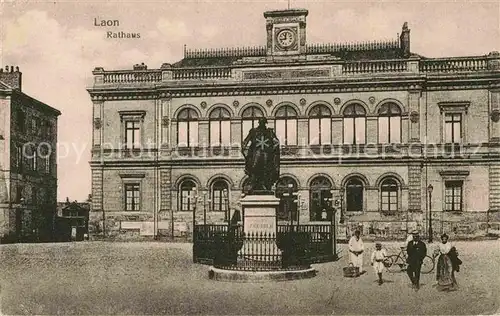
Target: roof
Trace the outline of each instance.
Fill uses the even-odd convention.
[[[3,90],[11,90],[12,88],[6,84],[4,82],[0,81],[0,89]]]
[[[316,55],[329,55],[347,61],[360,61],[373,60],[396,59],[404,58],[402,50],[396,42],[381,42],[379,43],[353,44],[338,44],[314,45],[306,47],[308,51],[307,55],[311,56]],[[265,49],[258,47],[254,48],[201,50],[191,51],[187,51],[183,59],[173,64],[172,67],[177,68],[216,67],[230,66],[237,61],[247,57],[252,57],[261,58],[266,56]]]
[[[28,100],[36,105],[39,109],[51,112],[58,116],[61,115],[61,112],[57,109],[50,106],[30,96],[23,92],[15,90],[12,92]]]

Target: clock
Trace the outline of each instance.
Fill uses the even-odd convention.
[[[295,44],[296,40],[296,33],[289,29],[284,29],[278,32],[276,37],[277,43],[280,48],[286,49],[291,47]]]

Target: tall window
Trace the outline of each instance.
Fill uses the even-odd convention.
[[[332,186],[331,182],[326,178],[321,176],[315,178],[311,181],[310,190],[310,221],[326,221],[330,219],[328,212],[330,208],[330,203],[334,203],[328,199],[332,198],[331,190]]]
[[[387,215],[391,215],[395,214],[398,210],[399,203],[398,202],[398,184],[395,180],[391,178],[384,179],[381,184],[380,193],[381,212]]]
[[[16,125],[18,126],[19,130],[21,133],[25,132],[26,128],[26,116],[24,112],[20,109],[19,108],[16,112]]]
[[[209,116],[210,124],[210,142],[211,146],[226,146],[231,144],[230,134],[231,125],[230,118],[230,114],[228,110],[222,107],[218,107],[211,111]]]
[[[196,187],[195,183],[191,180],[184,180],[180,185],[180,206],[179,210],[182,211],[193,211],[195,207],[196,203],[195,198],[195,191]]]
[[[460,143],[462,138],[462,132],[461,134],[462,124],[462,114],[458,113],[446,113],[445,116],[445,143]]]
[[[198,115],[195,110],[189,108],[185,108],[179,112],[177,119],[178,119],[178,146],[190,147],[198,145]]]
[[[32,159],[31,157],[32,166],[31,166],[33,171],[37,171],[37,169],[38,157],[36,148],[34,148],[32,152]]]
[[[142,124],[138,121],[126,121],[125,124],[125,143],[126,149],[139,149],[141,146],[141,141],[140,124]]]
[[[331,112],[329,108],[325,105],[315,105],[309,113],[309,144],[314,145],[331,144]]]
[[[140,184],[138,183],[127,183],[123,186],[125,186],[125,210],[128,211],[140,211]]]
[[[359,212],[363,211],[363,197],[364,189],[363,182],[359,179],[355,177],[347,181],[346,188],[346,212]]]
[[[284,105],[277,110],[276,115],[275,126],[276,134],[281,144],[288,145],[297,145],[297,113],[294,108],[288,105]]]
[[[388,143],[401,143],[401,110],[397,104],[391,103],[386,103],[381,106],[378,112],[378,137],[379,143],[383,144]]]
[[[280,203],[277,215],[278,220],[289,220],[292,216],[294,220],[297,220],[298,211],[297,204],[298,203],[294,203],[294,199],[296,199],[296,196],[287,196],[290,187],[292,188],[291,192],[297,192],[298,185],[294,179],[290,177],[283,177],[278,180],[276,187],[276,197],[280,198]]]
[[[259,108],[255,106],[250,106],[243,111],[242,116],[242,141],[246,137],[251,129],[257,127],[259,118],[264,117],[263,111]]]
[[[344,109],[343,114],[343,138],[344,144],[365,144],[366,140],[366,112],[363,106],[356,104],[351,104]]]
[[[229,198],[228,194],[229,190],[227,182],[225,180],[219,179],[221,180],[217,180],[213,183],[212,190],[212,211],[218,211],[223,212],[227,211],[228,208]]]
[[[22,148],[22,147],[16,144],[13,144],[13,156],[12,158],[13,162],[13,166],[18,172],[22,172],[23,161]]]
[[[445,211],[456,212],[461,212],[463,208],[463,181],[445,181]]]

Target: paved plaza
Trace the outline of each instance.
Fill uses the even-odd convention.
[[[207,274],[208,267],[191,263],[191,244],[155,243],[117,243],[95,242],[43,244],[0,245],[2,266],[1,275],[2,314],[107,314],[250,314],[297,315],[366,314],[379,315],[398,314],[426,315],[447,314],[461,315],[480,314],[495,314],[500,308],[498,261],[500,257],[500,241],[456,242],[463,264],[457,278],[460,288],[458,292],[442,293],[434,289],[435,274],[422,275],[422,288],[417,292],[411,289],[405,273],[384,273],[386,283],[379,287],[376,282],[377,278],[369,265],[368,256],[374,244],[367,244],[368,251],[365,260],[366,274],[356,279],[347,279],[342,276],[342,268],[346,263],[345,244],[340,261],[314,265],[318,271],[317,277],[305,280],[271,283],[228,283],[209,280]],[[396,252],[399,243],[385,244],[390,252]]]

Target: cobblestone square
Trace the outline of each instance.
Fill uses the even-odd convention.
[[[367,314],[376,315],[448,315],[494,314],[500,312],[500,298],[498,287],[500,279],[497,262],[500,255],[500,241],[456,242],[463,264],[457,278],[460,288],[458,292],[442,293],[434,289],[435,273],[421,276],[422,287],[419,292],[412,291],[406,273],[384,273],[385,283],[380,287],[376,282],[377,278],[369,264],[369,256],[374,244],[368,243],[365,258],[365,274],[355,279],[343,278],[342,268],[347,262],[344,244],[340,261],[314,265],[319,274],[314,278],[305,280],[271,283],[227,283],[208,280],[207,266],[192,263],[191,252],[192,244],[153,243],[115,243],[97,242],[42,244],[22,244],[1,246],[1,280],[2,314],[56,314],[60,315],[83,314],[215,314],[238,315],[244,314],[295,315]],[[399,243],[384,243],[390,253],[397,252]],[[430,244],[430,251],[438,245]]]

